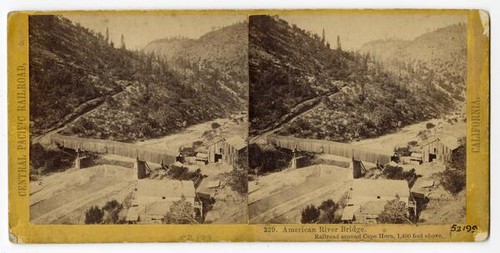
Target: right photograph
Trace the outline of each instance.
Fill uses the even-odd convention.
[[[308,223],[329,224],[339,223],[356,224],[379,223],[402,224],[450,224],[466,222],[466,92],[467,70],[467,15],[459,15],[377,14],[354,14],[323,15],[249,16],[249,89],[248,206],[249,222],[253,224],[304,224]]]

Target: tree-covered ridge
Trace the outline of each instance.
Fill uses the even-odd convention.
[[[198,39],[190,39],[182,37],[176,37],[166,38],[150,42],[144,49],[145,52],[154,54],[162,57],[168,62],[172,70],[181,73],[192,83],[198,84],[202,84],[216,80],[219,86],[233,92],[242,99],[242,101],[246,106],[248,94],[248,63],[247,59],[248,51],[248,25],[246,21],[242,21],[225,27],[214,27],[212,31],[205,34]]]
[[[420,69],[415,70],[411,75],[398,75],[387,69],[386,63],[368,53],[348,52],[341,49],[341,37],[333,46],[321,36],[303,30],[277,17],[265,16],[251,16],[250,21],[250,41],[249,58],[250,80],[250,109],[251,131],[255,135],[267,128],[285,115],[293,113],[296,108],[308,101],[316,101],[305,108],[299,116],[281,126],[279,133],[299,137],[323,139],[348,142],[356,138],[365,138],[378,136],[394,130],[401,126],[436,117],[452,109],[455,101],[446,90],[435,84],[434,80],[424,75],[418,76]]]
[[[63,133],[88,137],[128,141],[165,135],[187,126],[227,115],[233,111],[241,109],[241,100],[231,91],[219,84],[217,80],[209,80],[200,85],[191,84],[187,75],[172,70],[169,63],[164,59],[155,55],[126,49],[126,38],[122,38],[120,45],[115,46],[106,35],[99,34],[73,23],[69,20],[58,16],[30,16],[30,119],[32,123],[31,133],[36,135],[65,126]]]
[[[285,21],[275,17],[265,16],[251,16],[249,32],[249,62],[250,84],[250,104],[251,130],[257,130],[264,129],[285,114],[290,112],[291,108],[301,102],[315,97],[321,94],[326,94],[334,91],[345,84],[334,81],[346,79],[349,74],[346,67],[342,67],[342,63],[347,65],[348,61],[341,61],[343,57],[350,56],[341,50],[331,50],[319,37],[297,27],[292,27]]]
[[[465,93],[467,66],[467,26],[463,23],[440,28],[431,32],[426,33],[412,40],[397,40],[393,39],[373,41],[365,44],[361,50],[363,52],[372,54],[379,58],[385,63],[386,69],[399,76],[403,76],[415,83],[430,82],[446,91],[455,99],[463,101],[465,98]]]

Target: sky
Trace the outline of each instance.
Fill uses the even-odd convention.
[[[462,22],[466,23],[467,15],[401,15],[393,14],[389,15],[377,14],[332,14],[328,15],[285,15],[279,16],[290,23],[295,24],[299,27],[321,35],[324,27],[327,39],[334,48],[338,35],[340,36],[342,47],[349,50],[356,50],[369,41],[388,38],[411,40],[424,33],[432,31],[438,28]],[[97,32],[105,33],[108,27],[111,40],[118,46],[123,33],[127,48],[132,49],[141,49],[151,41],[174,36],[180,36],[196,39],[216,27],[227,26],[246,19],[246,15],[167,15],[163,14],[153,15],[134,15],[112,14],[106,15],[102,14],[77,14],[64,15],[69,19]]]
[[[395,38],[407,40],[411,40],[424,33],[433,31],[439,28],[458,23],[466,23],[467,19],[467,15],[408,15],[354,14],[346,15],[339,14],[333,15],[282,15],[281,18],[292,24],[296,24],[300,28],[316,33],[321,36],[323,28],[325,29],[326,39],[331,43],[332,47],[336,47],[337,35],[340,36],[341,44],[343,49],[354,50],[361,48],[366,43],[374,40],[390,38]]]
[[[87,14],[81,15],[64,15],[64,17],[78,23],[82,26],[103,34],[105,34],[108,27],[111,40],[118,46],[120,45],[121,35],[124,35],[126,47],[130,49],[141,49],[151,41],[168,37],[179,36],[196,39],[210,31],[215,27],[221,27],[230,25],[234,23],[246,20],[246,15],[143,15],[105,15],[96,13],[95,15]]]

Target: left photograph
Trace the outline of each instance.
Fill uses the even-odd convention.
[[[77,13],[65,15],[33,15],[29,17],[30,143],[30,222],[36,224],[238,224],[248,222],[247,204],[248,76],[248,27],[246,15],[208,15],[94,14]]]

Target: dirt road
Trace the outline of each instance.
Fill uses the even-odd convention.
[[[228,137],[236,135],[240,136],[243,138],[247,137],[248,125],[246,122],[242,122],[236,123],[229,119],[218,119],[191,126],[184,130],[178,133],[155,139],[146,140],[141,142],[136,142],[137,145],[146,147],[159,149],[173,155],[178,155],[179,149],[181,147],[191,147],[194,141],[207,141],[203,136],[205,132],[212,130],[212,123],[218,123],[220,126],[218,131],[222,137]]]
[[[457,136],[455,137],[466,136],[466,122],[459,122],[451,124],[442,119],[433,119],[431,120],[425,121],[403,127],[400,131],[375,138],[367,139],[352,143],[352,145],[365,148],[374,149],[389,153],[393,152],[395,147],[406,147],[410,141],[422,141],[420,137],[418,136],[421,131],[425,131],[427,123],[431,123],[436,126],[428,130],[430,135]]]

